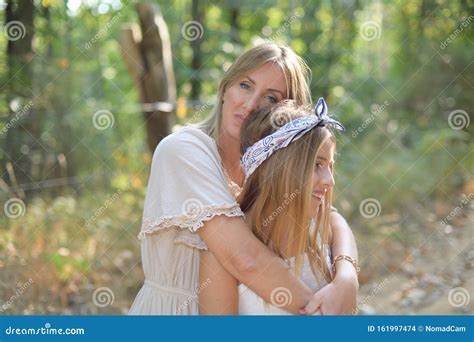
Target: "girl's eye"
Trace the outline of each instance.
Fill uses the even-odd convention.
[[[240,82],[240,87],[243,89],[248,89],[251,87],[249,85],[243,82],[241,84]]]
[[[322,168],[322,164],[320,163],[316,163],[315,168],[316,172],[317,171]]]

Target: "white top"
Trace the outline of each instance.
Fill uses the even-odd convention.
[[[154,153],[144,207],[142,226],[139,236],[141,243],[142,264],[145,275],[145,281],[130,310],[130,315],[198,315],[197,299],[199,292],[199,251],[208,249],[196,232],[207,221],[217,215],[236,216],[245,216],[229,191],[215,140],[196,127],[185,127],[161,140]]]
[[[292,298],[291,292],[287,289],[283,287],[275,288],[271,294],[271,303],[264,302],[264,299],[259,296],[244,284],[240,284],[238,287],[239,295],[239,315],[292,315],[291,313],[281,308],[289,303]],[[300,268],[299,278],[309,287],[315,292],[325,286],[327,282],[320,271],[316,274],[314,274],[311,268],[309,260],[305,253],[303,262]],[[328,246],[325,245],[324,249],[326,257],[326,265],[330,270],[330,254]],[[289,259],[291,269],[295,271],[295,258],[293,257]],[[320,242],[319,235],[318,236],[318,242]]]

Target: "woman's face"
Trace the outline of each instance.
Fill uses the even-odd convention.
[[[228,86],[224,93],[223,98],[221,128],[220,133],[228,136],[240,142],[240,130],[243,122],[250,112],[263,106],[275,104],[280,101],[287,98],[285,77],[280,68],[275,64],[271,63],[267,63],[255,70],[250,72],[242,77],[232,84]]]
[[[333,166],[334,162],[333,157],[334,143],[328,138],[322,145],[317,155],[313,174],[312,183],[312,195],[311,199],[313,208],[319,208],[323,200],[325,193],[331,189],[335,184],[333,176]]]

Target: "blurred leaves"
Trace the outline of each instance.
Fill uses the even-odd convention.
[[[348,132],[338,136],[338,155],[336,169],[336,206],[348,220],[358,235],[363,256],[387,236],[382,246],[388,254],[380,259],[391,260],[419,238],[456,205],[460,193],[473,193],[474,187],[473,123],[455,131],[448,124],[449,113],[459,109],[472,116],[474,68],[472,53],[474,26],[472,22],[451,38],[466,18],[472,17],[473,7],[465,1],[331,1],[288,2],[280,0],[262,2],[244,1],[205,2],[202,67],[198,72],[192,69],[192,48],[182,36],[182,25],[192,19],[190,1],[159,1],[163,16],[169,27],[178,94],[177,123],[198,122],[211,110],[223,72],[248,47],[270,39],[290,46],[305,59],[312,71],[311,91],[314,99],[325,96],[331,113],[344,123]],[[31,57],[34,77],[28,98],[13,98],[9,104],[7,91],[0,92],[0,131],[8,125],[14,113],[18,113],[31,100],[36,113],[40,114],[42,131],[36,146],[40,151],[33,155],[26,147],[22,158],[32,158],[35,174],[43,181],[68,177],[69,186],[50,184],[42,188],[29,187],[36,195],[27,202],[26,216],[13,220],[0,217],[0,282],[12,284],[34,277],[34,290],[26,292],[25,298],[35,298],[13,307],[11,313],[51,313],[82,308],[88,313],[98,312],[90,303],[90,290],[105,283],[115,282],[122,293],[117,293],[114,312],[126,311],[141,282],[142,274],[139,266],[139,244],[136,238],[140,226],[144,197],[152,154],[147,151],[143,121],[138,94],[123,62],[117,40],[123,23],[138,22],[133,3],[118,0],[110,1],[63,2],[56,0],[41,0],[35,13],[35,55]],[[381,216],[371,220],[360,218],[359,203],[366,198],[376,198],[381,204]],[[110,129],[98,130],[92,125],[93,114],[100,110],[112,112],[115,124]],[[0,84],[9,83],[5,34],[0,36]],[[188,104],[193,76],[201,82],[203,108]],[[360,28],[367,22],[375,23],[381,37],[370,40],[364,38]],[[24,115],[13,125],[18,129],[31,117]],[[2,190],[0,197],[3,204],[10,195]],[[0,154],[1,161],[9,151],[2,147]],[[120,195],[109,204],[111,196],[120,191]],[[5,291],[0,299],[7,300],[10,293]],[[37,307],[32,309],[27,303],[35,301]],[[375,272],[387,271],[382,264]],[[5,133],[0,142],[5,146]],[[423,207],[414,209],[414,202]],[[396,268],[395,259],[389,268]]]

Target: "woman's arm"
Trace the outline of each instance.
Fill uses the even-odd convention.
[[[238,284],[235,278],[226,271],[220,264],[212,253],[208,251],[200,252],[200,269],[199,273],[201,289],[199,296],[199,315],[238,315]]]
[[[346,261],[341,261],[336,264],[336,275],[332,282],[324,287],[316,293],[305,309],[308,314],[313,314],[319,312],[325,315],[333,315],[350,314],[354,313],[357,306],[357,295],[359,286],[357,273],[353,265]],[[352,231],[343,217],[338,212],[331,212],[331,227],[332,235],[331,252],[333,257],[340,255],[348,255],[357,261],[358,255],[355,240]]]
[[[254,235],[242,218],[231,218],[223,216],[217,216],[203,225],[197,232],[207,245],[209,250],[215,257],[218,263],[232,276],[246,285],[267,302],[271,303],[284,291],[289,300],[282,304],[282,308],[295,314],[308,303],[313,295],[311,289],[292,273],[287,264],[277,256]],[[208,276],[211,284],[218,279],[211,275]],[[235,294],[234,290],[229,291]]]

